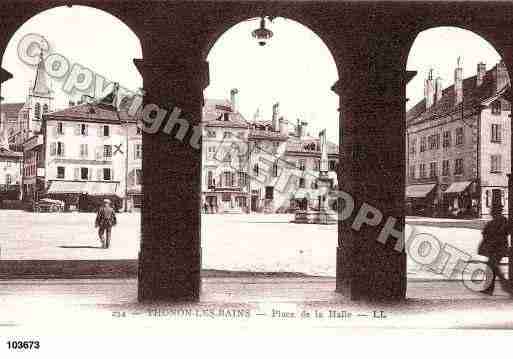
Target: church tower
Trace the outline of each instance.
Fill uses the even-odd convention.
[[[29,89],[27,100],[24,107],[25,113],[21,120],[26,123],[21,127],[26,129],[25,139],[32,136],[41,130],[42,115],[53,110],[53,94],[50,88],[44,63],[43,54],[41,53],[39,62],[36,69],[35,78]]]

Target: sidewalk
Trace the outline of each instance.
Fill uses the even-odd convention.
[[[285,334],[287,330],[298,331],[317,329],[388,328],[410,329],[445,328],[496,328],[513,329],[513,300],[504,293],[498,284],[496,294],[491,297],[469,291],[460,282],[425,282],[417,281],[408,283],[408,298],[404,303],[386,304],[353,302],[343,295],[334,292],[335,281],[328,278],[204,278],[200,303],[167,303],[137,304],[137,280],[38,280],[0,281],[0,333],[5,334],[18,330],[23,333],[44,328],[47,333],[61,332],[90,334],[91,327],[95,335],[106,333],[139,333],[158,330],[167,334],[174,333],[220,333],[224,330],[261,330],[267,333]],[[306,318],[304,313],[309,313],[310,317]]]

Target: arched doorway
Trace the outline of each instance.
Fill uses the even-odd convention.
[[[129,240],[107,251],[91,253],[90,249],[101,245],[90,221],[91,213],[77,213],[72,216],[53,212],[49,223],[42,223],[34,209],[50,209],[62,205],[65,211],[94,212],[105,197],[112,200],[115,207],[123,211],[127,203],[132,203],[143,194],[140,179],[142,142],[134,117],[127,114],[126,107],[142,85],[142,79],[132,60],[142,57],[141,43],[135,33],[117,17],[96,8],[80,6],[63,6],[45,10],[30,18],[15,31],[3,53],[2,68],[11,73],[12,78],[2,84],[0,110],[7,129],[7,146],[21,157],[18,168],[20,207],[26,210],[13,214],[20,217],[8,223],[25,222],[27,244],[23,253],[16,251],[12,243],[2,243],[5,259],[33,258],[58,259],[68,258],[71,251],[74,258],[84,258],[92,255],[91,259],[100,260],[111,257],[136,259],[140,240],[140,219],[137,213],[122,230],[132,234]],[[29,241],[46,232],[51,233],[43,246]]]
[[[335,276],[335,250],[337,242],[337,224],[326,226],[290,223],[296,210],[317,211],[319,204],[317,183],[320,171],[321,155],[319,133],[324,130],[328,139],[326,171],[333,189],[337,188],[339,128],[338,97],[331,89],[337,78],[336,64],[329,50],[320,37],[307,27],[293,20],[278,17],[271,20],[266,17],[264,23],[274,34],[263,47],[250,34],[260,26],[261,18],[246,20],[231,27],[218,37],[208,53],[210,84],[204,91],[202,169],[202,268],[207,269],[277,272],[302,272],[309,274]],[[289,233],[278,239],[276,232]]]
[[[431,234],[441,246],[435,246],[421,254],[419,249],[408,252],[408,272],[410,278],[451,279],[461,280],[466,263],[478,256],[477,249],[482,237],[478,227],[467,229],[462,223],[477,223],[490,217],[491,208],[497,205],[503,206],[504,215],[508,213],[508,175],[511,171],[511,117],[511,107],[509,99],[510,79],[507,68],[496,49],[484,38],[468,30],[456,27],[435,27],[419,33],[409,53],[407,69],[418,71],[417,78],[411,81],[407,88],[408,101],[406,119],[407,173],[406,200],[407,216],[407,229]],[[450,229],[440,227],[444,220],[446,228],[451,222]],[[422,259],[431,256],[432,260],[428,263]],[[456,266],[459,260],[464,264],[461,268]]]

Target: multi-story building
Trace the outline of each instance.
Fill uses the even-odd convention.
[[[43,117],[41,161],[35,160],[39,167],[35,172],[42,177],[43,187],[38,195],[63,200],[69,208],[85,210],[96,208],[103,198],[111,198],[117,207],[125,207],[130,210],[141,206],[142,164],[142,148],[141,129],[134,118],[129,117],[126,111],[120,110],[109,104],[90,102],[46,114]]]
[[[316,182],[318,175],[321,156],[319,138],[307,135],[307,123],[299,120],[293,132],[289,132],[288,122],[279,114],[279,104],[274,104],[271,121],[256,119],[252,122],[247,121],[239,112],[237,106],[238,90],[232,89],[230,100],[206,100],[203,112],[203,181],[202,186],[204,210],[211,213],[252,212],[285,212],[295,208],[314,208],[318,203],[318,196]],[[333,187],[337,186],[338,147],[329,142],[329,151],[330,175],[333,180]]]
[[[8,128],[4,121],[0,121],[0,207],[4,200],[19,200],[20,196],[21,179],[22,179],[21,175],[22,153],[10,150],[8,142]]]
[[[478,63],[476,76],[464,79],[459,61],[454,73],[454,85],[442,90],[441,78],[433,79],[432,70],[425,82],[425,98],[407,112],[407,184],[406,197],[412,213],[446,216],[486,216],[490,214],[490,209],[494,203],[501,203],[507,213],[507,176],[510,166],[510,133],[511,129],[510,104],[503,95],[510,86],[510,80],[505,66],[502,61],[487,72],[485,63]]]

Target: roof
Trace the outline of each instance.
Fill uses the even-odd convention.
[[[23,107],[25,103],[3,103],[1,104],[0,105],[0,112],[4,114],[8,123],[12,123],[17,122],[18,116],[18,114]]]
[[[286,152],[309,153],[313,154],[320,155],[320,139],[313,137],[307,137],[300,139],[297,137],[291,136],[287,142],[287,147]],[[327,140],[328,154],[331,155],[339,155],[339,150],[337,145]]]
[[[232,103],[228,100],[224,100],[206,99],[203,108],[203,115],[202,122],[205,126],[212,127],[244,128],[248,128],[249,124],[239,112],[232,112]],[[228,112],[227,118],[223,115]]]
[[[46,72],[43,58],[41,53],[41,57],[40,61],[37,66],[35,80],[32,89],[33,94],[47,96],[51,94],[51,91],[48,86],[46,76]]]
[[[120,123],[126,121],[135,122],[134,118],[128,116],[126,111],[117,111],[114,106],[100,103],[84,103],[61,110],[45,114],[44,117],[51,120],[79,120],[82,122],[103,122]]]
[[[461,111],[462,103],[455,105],[455,97],[454,84],[442,91],[442,98],[434,104],[431,108],[426,111],[426,102],[425,98],[419,102],[408,111],[407,110],[406,119],[408,125],[428,120],[434,117],[443,116],[458,110]],[[476,75],[463,80],[463,103],[465,110],[469,110],[480,104],[485,100],[497,94],[494,76],[497,68],[497,65],[485,73],[482,84],[479,86],[476,85]],[[503,109],[510,110],[509,104]]]

